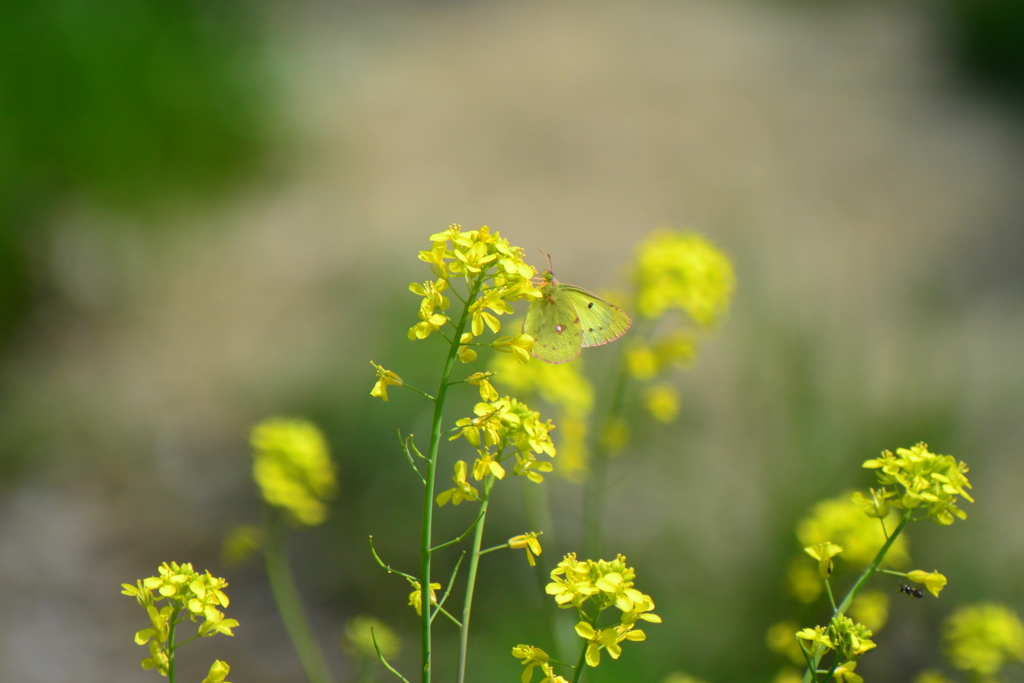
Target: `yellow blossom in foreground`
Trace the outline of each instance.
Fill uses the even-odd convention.
[[[960,608],[945,620],[943,631],[943,637],[946,653],[953,667],[980,677],[994,676],[1010,661],[1024,661],[1024,626],[1015,612],[1005,606],[991,603],[981,603]]]
[[[253,450],[253,476],[268,504],[284,509],[298,522],[308,525],[316,525],[326,520],[327,510],[324,501],[336,491],[336,482],[325,439],[317,427],[311,423],[303,420],[275,418],[263,421],[253,429],[250,440]]]
[[[202,683],[231,683],[225,680],[230,670],[230,666],[227,663],[217,659],[210,667],[207,677],[203,679]]]

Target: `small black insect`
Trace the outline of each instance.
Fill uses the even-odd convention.
[[[902,592],[917,598],[923,598],[925,593],[920,589],[916,589],[904,584],[900,584],[900,592]]]

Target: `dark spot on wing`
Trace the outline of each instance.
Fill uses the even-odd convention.
[[[588,308],[592,308],[594,307],[594,303],[593,302],[589,302],[591,303],[588,303]]]
[[[594,328],[588,328],[590,329],[587,331],[592,332],[594,331]]]

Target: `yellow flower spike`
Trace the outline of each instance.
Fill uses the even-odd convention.
[[[422,599],[421,584],[417,581],[410,578],[406,577],[409,582],[412,586],[414,590],[409,597],[409,605],[414,607],[418,615],[422,615]],[[436,591],[441,589],[441,583],[431,583],[429,592],[430,596],[430,605],[437,605],[436,595]]]
[[[269,504],[286,510],[292,519],[302,524],[313,526],[323,522],[328,514],[325,501],[336,493],[337,485],[325,438],[314,424],[302,420],[275,418],[261,422],[253,428],[250,439],[253,450],[253,476],[260,488],[264,500]]]
[[[671,423],[679,413],[679,397],[676,388],[667,384],[660,384],[648,388],[645,392],[645,402],[648,410],[657,421],[664,423]]]
[[[541,545],[537,537],[544,532],[527,532],[527,533],[510,538],[508,542],[509,547],[513,549],[525,549],[528,562],[530,566],[536,566],[535,556],[539,556],[542,552]]]
[[[390,371],[377,365],[372,359],[369,364],[377,371],[377,381],[370,395],[376,398],[379,397],[383,400],[387,400],[387,388],[390,386],[400,386],[405,383],[399,377]]]
[[[474,501],[479,500],[479,495],[476,489],[466,482],[467,466],[465,462],[461,460],[456,462],[454,468],[455,474],[452,478],[455,487],[441,493],[436,499],[438,506],[443,506],[449,502],[456,506],[465,500]]]
[[[936,571],[930,572],[925,572],[921,570],[913,570],[907,574],[907,578],[912,582],[925,585],[927,589],[933,596],[938,597],[941,591],[947,584],[947,577]]]
[[[525,364],[529,362],[530,358],[530,351],[533,347],[534,341],[533,337],[527,334],[521,334],[514,337],[502,337],[491,343],[492,347],[498,351],[504,353],[511,353],[516,360],[521,364]]]
[[[813,558],[819,561],[818,569],[819,575],[823,578],[828,578],[834,569],[834,563],[832,558],[843,552],[843,548],[830,542],[826,542],[803,548],[805,552]]]

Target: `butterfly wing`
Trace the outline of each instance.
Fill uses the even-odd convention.
[[[583,347],[591,347],[606,344],[622,336],[631,327],[631,320],[623,310],[587,291],[571,285],[558,285],[562,295],[572,303],[577,312],[581,329],[581,341]]]
[[[569,362],[579,356],[582,344],[582,333],[580,319],[576,308],[561,292],[561,286],[544,287],[544,296],[531,302],[523,327],[523,332],[533,337],[535,341],[531,352],[533,356],[543,361],[554,364]]]

